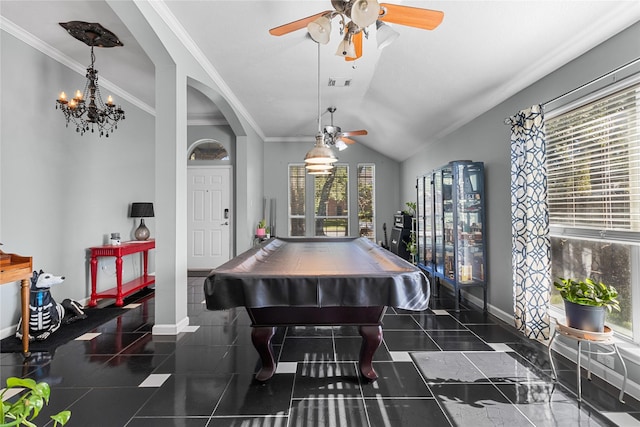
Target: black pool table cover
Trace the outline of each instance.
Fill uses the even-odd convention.
[[[207,310],[217,310],[243,306],[248,308],[281,307],[359,307],[388,306],[409,310],[421,311],[428,307],[430,288],[428,280],[419,268],[365,238],[273,238],[260,247],[248,250],[212,271],[205,280],[204,286]]]

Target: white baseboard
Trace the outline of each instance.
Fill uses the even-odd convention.
[[[152,335],[176,335],[183,331],[189,324],[189,320],[188,316],[187,316],[176,324],[155,324],[152,329]]]
[[[3,339],[12,336],[14,336],[16,332],[17,324],[14,324],[0,330],[0,339]]]

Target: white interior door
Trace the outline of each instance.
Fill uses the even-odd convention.
[[[213,166],[209,167],[188,167],[188,269],[194,270],[203,269],[213,269],[230,259],[231,247],[231,235],[232,219],[230,197],[231,190],[230,175],[231,166]]]

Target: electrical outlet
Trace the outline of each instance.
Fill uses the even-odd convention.
[[[597,354],[596,359],[598,362],[604,365],[608,368],[610,369],[614,369],[615,365],[615,359],[613,355],[611,354]]]

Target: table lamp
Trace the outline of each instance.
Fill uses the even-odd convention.
[[[154,212],[153,203],[147,202],[134,202],[131,204],[130,215],[128,216],[135,218],[142,218],[139,227],[135,230],[134,237],[138,240],[147,240],[150,236],[150,231],[146,226],[144,222],[144,218],[149,217],[154,217]]]

